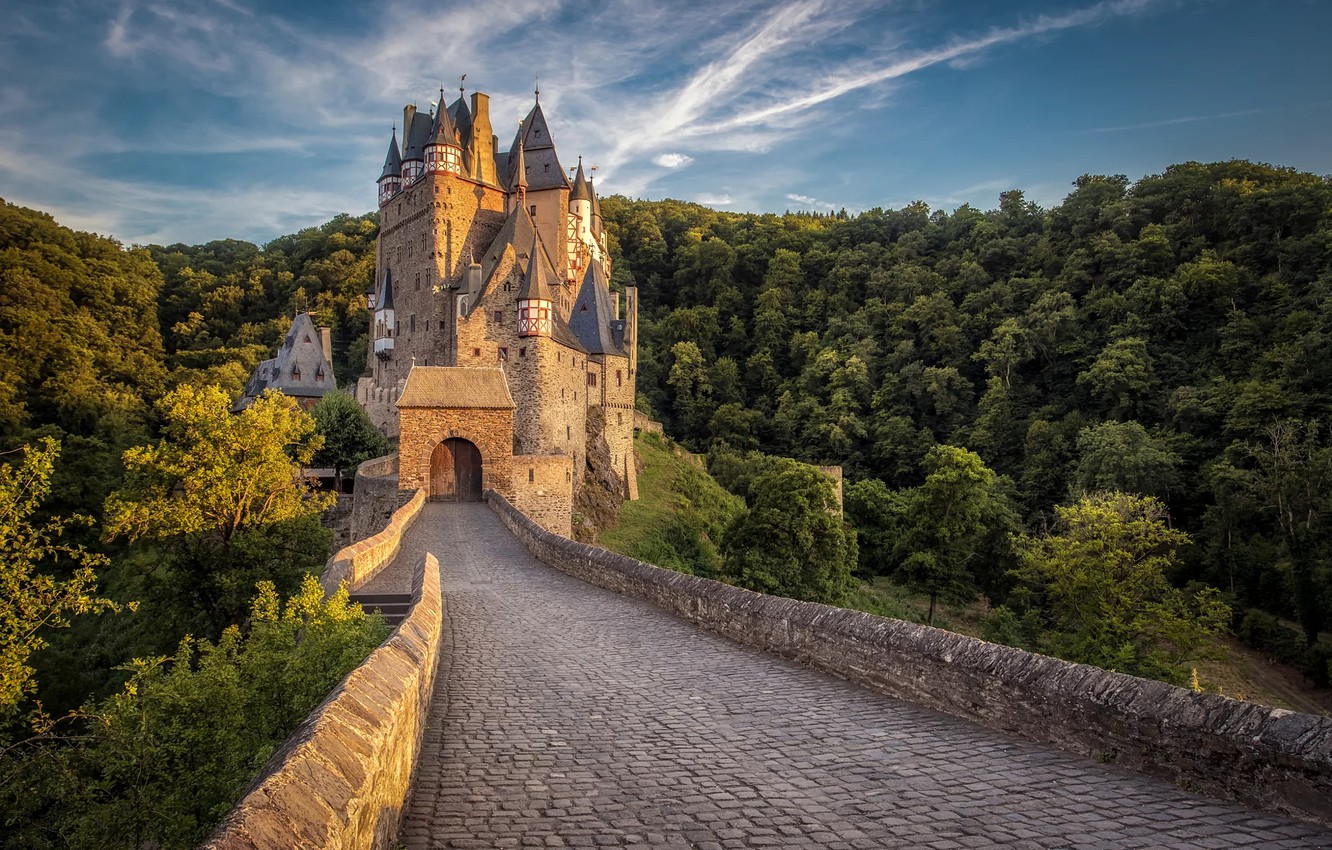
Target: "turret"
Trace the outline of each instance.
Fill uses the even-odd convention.
[[[458,135],[445,104],[443,90],[441,87],[439,102],[428,142],[424,148],[425,169],[429,172],[459,174],[462,162],[462,152],[458,139]]]
[[[382,173],[378,181],[379,189],[379,203],[381,207],[402,189],[402,162],[396,137],[396,127],[393,133]]]
[[[382,359],[386,359],[391,355],[394,348],[395,320],[392,277],[390,268],[385,270],[379,294],[376,300],[374,316],[374,353]]]
[[[520,337],[550,336],[552,328],[552,312],[554,295],[547,271],[540,254],[541,249],[534,234],[523,284],[517,296],[518,316],[518,333]]]
[[[593,216],[592,201],[592,193],[582,165],[582,159],[580,156],[572,190],[569,197],[569,211],[578,219],[577,230],[579,237],[585,242],[590,242]]]
[[[518,146],[511,179],[511,186],[517,197],[519,206],[525,206],[527,185],[526,167],[523,144],[520,139]]]
[[[604,227],[599,200],[592,181],[589,177],[588,184],[589,192],[591,195],[591,211],[592,217],[591,232],[594,238],[601,244]]]

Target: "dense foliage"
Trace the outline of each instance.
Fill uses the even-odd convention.
[[[0,806],[6,827],[0,846],[36,850],[43,848],[189,848],[197,845],[233,805],[256,771],[341,679],[388,635],[381,617],[369,617],[341,591],[326,600],[317,580],[310,576],[284,604],[270,582],[260,582],[245,631],[229,626],[217,641],[183,638],[173,656],[136,660],[127,666],[131,677],[120,692],[85,707],[58,726],[59,735],[41,737],[12,748],[0,762]]]
[[[1224,591],[1240,615],[1248,608],[1297,619],[1312,642],[1332,612],[1332,532],[1327,478],[1332,379],[1332,181],[1293,170],[1237,161],[1176,166],[1132,184],[1122,176],[1083,176],[1060,206],[1042,210],[1015,191],[1001,194],[997,210],[932,211],[923,203],[847,217],[736,215],[684,203],[606,199],[601,206],[621,257],[614,280],[641,287],[640,402],[694,450],[751,449],[844,468],[851,483],[877,479],[903,510],[856,511],[866,500],[847,500],[875,570],[910,577],[895,547],[911,525],[900,525],[910,493],[927,482],[932,446],[949,445],[972,451],[992,471],[1018,522],[1033,530],[1055,523],[1055,509],[1090,491],[1112,489],[1157,497],[1168,507],[1171,523],[1192,538],[1167,575],[1175,586],[1198,580]],[[991,600],[1002,602],[1015,587],[1009,565],[972,571],[970,577]],[[1325,662],[1309,671],[1327,679]]]

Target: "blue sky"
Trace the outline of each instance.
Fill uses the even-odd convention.
[[[259,2],[255,0],[5,0],[0,31],[0,198],[50,211],[63,223],[138,243],[238,238],[261,242],[346,212],[370,211],[390,129],[409,100],[428,107],[442,80],[455,97],[459,78],[492,96],[492,122],[505,145],[531,103],[534,74],[563,162],[597,164],[598,191],[650,198],[674,197],[741,211],[897,207],[918,199],[949,210],[964,202],[990,210],[1002,191],[1018,187],[1043,206],[1059,203],[1080,173],[1124,173],[1134,180],[1180,161],[1246,158],[1332,174],[1331,3],[1324,0],[902,0],[838,0],[646,2],[642,0],[447,2]]]

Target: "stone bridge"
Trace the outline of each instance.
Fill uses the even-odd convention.
[[[405,623],[291,738],[207,845],[213,848],[323,847],[486,848],[587,847],[764,848],[1332,848],[1332,721],[1257,707],[1031,655],[916,626],[747,592],[664,571],[548,535],[492,494],[490,505],[411,502],[398,511],[388,529],[336,556],[325,580],[348,581],[367,593],[413,592],[418,602]],[[1199,788],[1266,809],[1199,795]]]

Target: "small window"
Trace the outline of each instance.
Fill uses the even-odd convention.
[[[547,164],[544,164],[543,173],[549,173],[549,167],[550,167],[549,163],[545,163]]]
[[[325,373],[320,365],[317,369],[315,377],[316,382],[323,382],[325,378]]]
[[[304,344],[311,344],[312,340],[308,334],[304,336]]]
[[[473,347],[473,356],[478,358],[481,354],[481,349],[478,347]]]
[[[525,358],[526,354],[526,348],[524,347],[520,347],[519,354],[520,358]]]
[[[494,322],[497,324],[503,324],[503,310],[494,310]]]
[[[623,425],[623,412],[617,412],[617,425]]]
[[[529,468],[529,483],[534,482],[535,474],[534,468]]]
[[[566,440],[572,440],[571,427],[566,425]]]
[[[416,291],[419,291],[421,286],[421,276],[418,272],[415,276],[414,286]]]
[[[498,358],[499,362],[506,362],[508,358],[508,353],[506,347],[500,347],[498,350]]]
[[[622,374],[621,370],[616,370],[616,386],[619,387],[622,385]]]
[[[535,218],[537,214],[537,209],[536,205],[531,205],[529,209],[530,217]]]
[[[590,387],[595,387],[597,383],[596,377],[597,379],[596,373],[592,372],[587,372],[587,385]]]
[[[301,381],[301,372],[298,366],[293,366],[292,373],[292,379],[295,381]]]
[[[410,317],[410,329],[413,334],[416,330],[416,318],[413,313]]]

